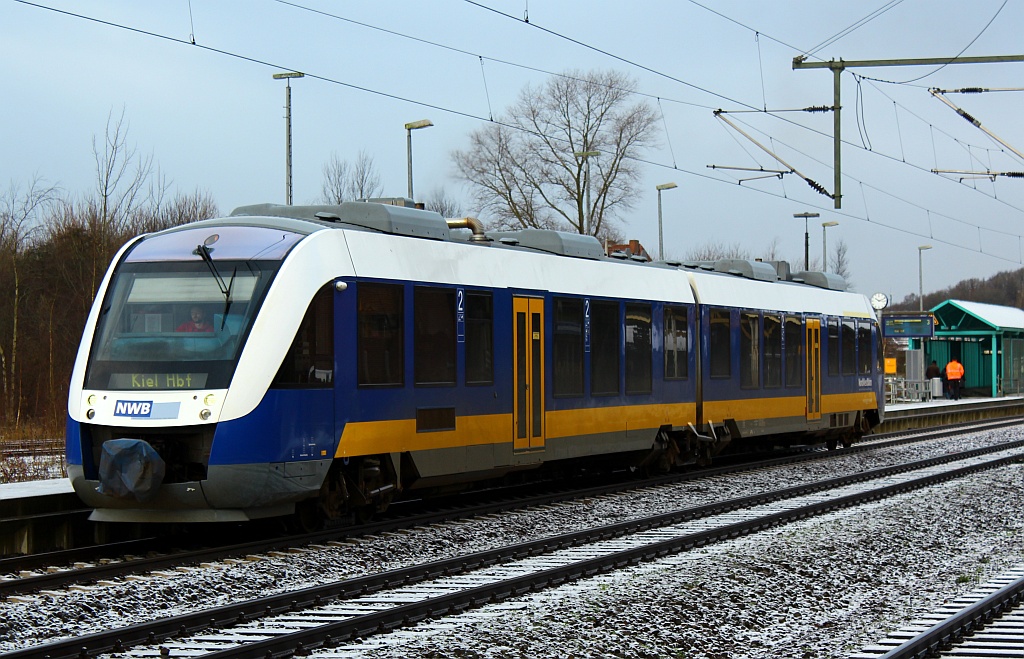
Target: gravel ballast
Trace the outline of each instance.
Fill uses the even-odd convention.
[[[1021,538],[1024,468],[1014,465],[863,507],[796,524],[470,612],[419,631],[399,631],[348,650],[353,656],[426,657],[611,656],[634,657],[838,657],[877,640],[891,629],[973,586],[976,580],[1022,560]],[[361,540],[352,545],[166,573],[0,603],[0,651],[301,587],[634,518],[1016,438],[1022,431],[1011,429],[745,474],[663,487]]]
[[[330,653],[343,656],[390,657],[485,657],[492,659],[523,657],[676,657],[722,659],[777,657],[836,659],[877,641],[882,636],[1024,559],[1022,509],[1024,503],[1024,466],[1015,465],[866,506],[833,514],[561,587],[449,618],[441,629],[421,624],[422,632],[399,631]]]

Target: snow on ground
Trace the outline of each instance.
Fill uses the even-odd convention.
[[[445,620],[445,624],[392,633],[347,650],[343,656],[428,657],[599,657],[840,657],[880,638],[890,629],[929,610],[1001,569],[1024,560],[1024,466],[1013,465],[853,510],[833,514],[524,597]],[[0,653],[49,639],[83,634],[109,627],[484,549],[802,483],[1024,436],[1017,428],[752,473],[581,501],[566,505],[370,538],[342,547],[156,575],[141,581],[119,581],[82,590],[40,594],[25,601],[0,601]]]

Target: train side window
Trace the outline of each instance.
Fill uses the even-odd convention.
[[[584,376],[583,365],[583,303],[582,299],[554,298],[554,317],[553,368],[552,380],[554,396],[561,397],[582,396]]]
[[[619,303],[591,301],[590,308],[591,348],[591,395],[617,395],[619,391],[620,353],[620,328]]]
[[[493,302],[491,294],[470,292],[466,297],[465,381],[469,385],[494,384],[493,350]]]
[[[804,382],[805,358],[804,354],[803,327],[801,318],[797,316],[785,316],[784,340],[786,371],[785,382],[787,387],[795,387],[802,386]]]
[[[652,312],[650,304],[632,304],[626,303],[625,335],[626,387],[626,394],[649,394],[652,390]]]
[[[855,375],[857,370],[856,357],[856,331],[855,322],[851,319],[844,319],[843,323],[841,340],[842,354],[842,373],[844,376]]]
[[[872,345],[870,324],[866,321],[858,321],[857,326],[859,374],[871,374],[871,345]]]
[[[360,283],[357,287],[357,351],[358,385],[400,386],[404,384],[404,356],[403,347],[404,325],[403,302],[404,294],[402,285]]]
[[[782,317],[778,314],[766,314],[764,316],[763,336],[764,340],[764,388],[778,388],[782,386]]]
[[[760,343],[761,333],[758,313],[742,312],[740,316],[740,350],[741,388],[753,389],[760,387]]]
[[[731,378],[731,313],[727,310],[711,310],[709,318],[710,334],[709,338],[710,368],[710,378]]]
[[[827,372],[829,376],[838,376],[840,372],[840,330],[839,319],[831,317],[828,321],[828,330],[827,334],[828,344],[828,359]]]
[[[456,289],[418,286],[414,290],[414,382],[418,385],[456,385],[456,314],[455,309]]]
[[[664,376],[666,380],[676,380],[688,378],[688,326],[687,309],[684,307],[666,306],[664,310],[664,325],[663,334],[664,338],[665,368]]]
[[[271,386],[275,388],[302,387],[333,387],[334,365],[334,311],[333,298],[334,284],[331,282],[322,287],[315,295],[306,312]]]

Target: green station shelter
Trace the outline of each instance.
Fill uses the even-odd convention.
[[[963,364],[965,371],[964,394],[992,397],[1024,392],[1024,310],[1018,308],[948,299],[931,309],[935,322],[934,337],[923,340],[926,365],[934,359],[944,374],[946,363],[955,357]]]

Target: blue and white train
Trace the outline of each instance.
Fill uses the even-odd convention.
[[[874,312],[863,295],[848,293],[840,278],[820,273],[788,273],[787,265],[743,261],[691,264],[641,262],[622,255],[607,256],[595,238],[543,230],[485,233],[474,219],[446,220],[436,213],[396,205],[355,201],[337,206],[247,206],[222,219],[205,220],[133,239],[119,251],[103,281],[83,335],[71,382],[67,426],[67,464],[72,485],[100,521],[237,521],[296,513],[305,520],[342,520],[385,508],[394,497],[470,485],[516,472],[554,467],[611,466],[661,470],[709,460],[728,446],[851,441],[883,420],[881,337]]]

